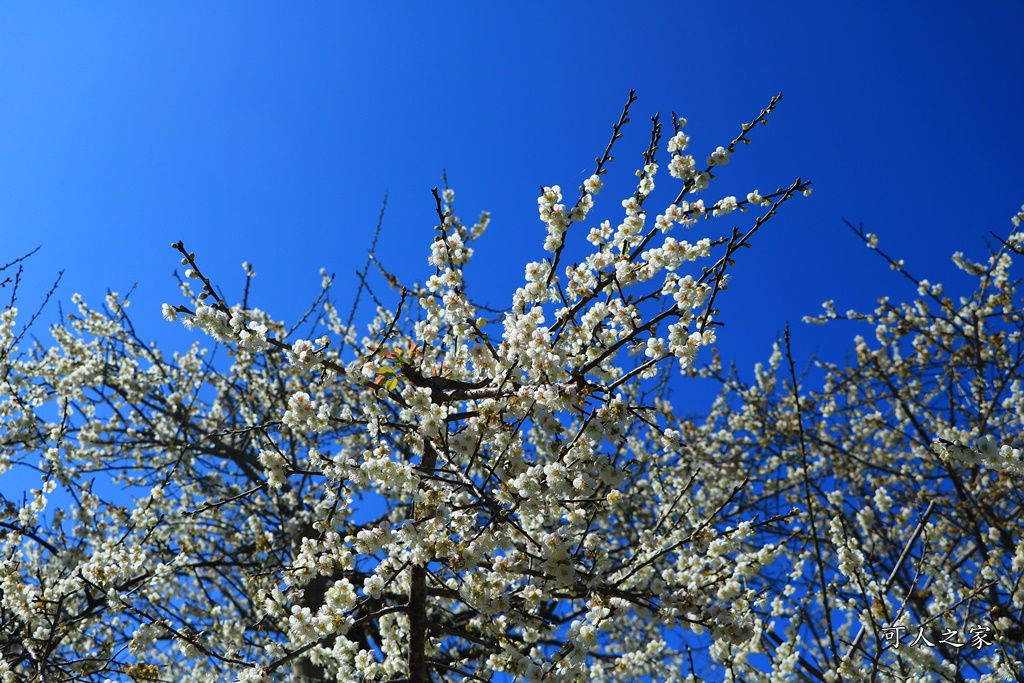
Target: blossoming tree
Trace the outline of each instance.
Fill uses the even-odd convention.
[[[776,540],[789,548],[778,575],[756,577],[766,587],[789,586],[774,598],[759,639],[780,679],[929,681],[1024,680],[1024,550],[1022,516],[1024,505],[1024,347],[1024,309],[1010,271],[1014,256],[1024,256],[1023,207],[1008,238],[996,238],[987,260],[975,263],[957,251],[952,261],[976,282],[970,295],[952,299],[942,285],[910,275],[903,261],[880,251],[877,236],[854,227],[856,234],[914,286],[918,298],[897,305],[884,296],[873,313],[836,313],[834,301],[824,302],[825,314],[805,321],[822,324],[843,318],[873,325],[873,343],[857,335],[852,359],[845,365],[821,362],[823,387],[807,392],[789,348],[789,334],[750,384],[716,362],[701,371],[722,381],[723,393],[705,424],[684,427],[688,442],[703,445],[703,462],[717,455],[718,473],[726,481],[747,472],[755,484],[737,496],[737,504],[749,514],[770,514],[786,505],[801,508],[798,518]]]
[[[1000,294],[957,309],[925,283],[944,317],[904,361],[897,341],[930,319],[892,306],[879,312],[881,351],[859,343],[855,369],[832,368],[824,395],[806,395],[760,368],[754,387],[694,362],[699,348],[715,342],[716,302],[740,251],[785,202],[810,189],[802,179],[774,192],[720,199],[707,207],[697,196],[775,108],[778,97],[734,140],[697,163],[679,117],[666,137],[656,116],[636,188],[622,203],[624,216],[588,227],[634,98],[631,94],[604,153],[570,207],[558,186],[544,187],[538,201],[546,255],[526,265],[526,281],[496,319],[473,303],[464,277],[488,214],[469,226],[454,216],[452,191],[435,192],[438,220],[428,257],[432,273],[423,286],[401,287],[396,307],[382,306],[363,335],[334,305],[326,273],[321,296],[304,319],[290,328],[249,303],[225,301],[198,257],[179,242],[185,304],[164,305],[165,316],[207,333],[229,352],[229,364],[217,364],[202,341],[170,358],[135,335],[126,299],[111,293],[101,311],[76,298],[77,314],[51,329],[54,344],[30,343],[15,309],[21,264],[10,263],[11,304],[0,319],[0,468],[37,467],[42,483],[19,500],[5,492],[0,520],[0,668],[6,680],[363,681],[493,680],[568,681],[694,680],[713,669],[725,680],[850,679],[857,670],[889,681],[902,674],[883,629],[929,614],[940,621],[966,600],[986,605],[1003,648],[953,668],[922,654],[913,663],[929,677],[959,676],[972,664],[1011,667],[1006,640],[1020,624],[1021,532],[1005,523],[1021,511],[1014,450],[970,439],[994,434],[1005,442],[1020,422],[1019,381],[977,386],[973,418],[952,389],[948,413],[935,413],[937,367],[950,363],[949,386],[973,386],[963,373],[1012,377],[1017,330],[990,347],[984,322],[999,306],[1018,324],[1006,269],[1020,238],[1009,239],[984,272]],[[677,416],[666,392],[679,371],[723,379],[725,392],[702,424]],[[650,210],[663,148],[674,194]],[[689,243],[669,233],[699,224],[722,232]],[[970,503],[986,507],[973,523],[963,521]]]

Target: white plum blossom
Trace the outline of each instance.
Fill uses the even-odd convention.
[[[668,152],[681,152],[686,150],[688,146],[690,138],[689,136],[680,131],[668,140],[667,149]]]
[[[313,369],[320,365],[320,360],[315,345],[308,340],[304,340],[300,339],[293,343],[289,356],[291,361],[304,371],[308,371]]]
[[[707,158],[707,166],[723,166],[728,164],[730,160],[731,151],[721,146],[720,146]]]
[[[351,321],[326,270],[309,316],[287,324],[248,304],[223,300],[228,287],[180,242],[173,246],[186,269],[180,304],[162,306],[163,316],[196,331],[192,346],[172,354],[138,340],[124,299],[113,295],[96,311],[75,297],[72,314],[43,341],[21,335],[13,299],[1,316],[0,473],[37,477],[0,512],[0,665],[11,680],[341,681],[516,679],[555,683],[687,679],[691,654],[699,645],[709,676],[756,681],[814,678],[813,661],[832,666],[832,643],[853,643],[862,614],[870,627],[886,622],[870,610],[904,604],[919,617],[990,599],[971,588],[993,581],[1002,633],[1016,628],[1020,532],[1008,520],[1019,410],[1024,390],[1010,379],[994,392],[968,378],[951,393],[928,394],[944,372],[929,366],[921,383],[906,365],[956,352],[950,368],[1006,367],[1017,337],[990,335],[1014,281],[1000,260],[985,265],[1000,295],[957,319],[931,283],[921,295],[933,308],[886,309],[870,321],[886,344],[901,334],[921,337],[911,349],[855,347],[859,376],[815,397],[784,375],[781,350],[757,371],[753,387],[726,371],[712,345],[741,327],[722,292],[773,211],[747,216],[748,204],[781,207],[810,188],[800,180],[768,195],[704,203],[692,196],[718,180],[697,168],[686,133],[652,131],[629,190],[610,199],[611,148],[572,195],[554,184],[542,188],[536,205],[544,230],[523,228],[522,278],[503,301],[478,302],[475,242],[490,222],[486,211],[473,226],[457,217],[451,187],[438,191],[436,229],[420,244],[423,271],[413,283],[392,274],[384,255],[373,255],[385,284],[378,288],[368,270]],[[987,427],[928,414],[915,400],[975,395]],[[723,394],[701,418],[684,384],[692,376],[723,382]],[[924,512],[918,494],[940,478],[942,511],[921,524],[928,543],[909,538]],[[892,667],[871,631],[849,655],[856,666]],[[944,534],[967,500],[988,505],[969,535]],[[917,560],[889,587],[881,585],[905,545]],[[907,390],[882,402],[873,393],[887,375]],[[979,321],[968,344],[945,344],[967,321]],[[722,141],[710,165],[723,166],[739,142]],[[915,424],[936,440],[948,450],[929,450]],[[678,225],[702,232],[687,241],[671,231]],[[875,401],[870,418],[856,411]]]
[[[718,201],[714,206],[712,212],[712,216],[717,217],[729,214],[738,207],[736,197],[732,196],[728,196]]]
[[[693,155],[674,154],[671,159],[669,165],[669,172],[672,177],[684,180],[690,180],[696,173],[696,163]]]

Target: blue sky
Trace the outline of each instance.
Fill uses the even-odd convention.
[[[299,3],[4,3],[0,12],[0,263],[43,245],[30,263],[22,309],[28,309],[63,268],[62,301],[76,291],[98,305],[106,288],[124,292],[137,283],[132,312],[142,335],[167,339],[174,333],[159,318],[159,303],[179,301],[171,272],[180,265],[169,244],[181,238],[230,296],[240,296],[243,259],[256,265],[253,302],[283,319],[294,319],[317,292],[320,266],[341,275],[338,302],[355,286],[385,190],[390,198],[378,256],[409,282],[428,276],[427,248],[436,218],[430,193],[446,169],[459,213],[467,220],[488,209],[494,218],[466,278],[481,300],[502,308],[530,260],[540,259],[544,232],[535,210],[539,184],[575,187],[589,174],[631,87],[639,96],[610,177],[628,183],[649,135],[647,120],[656,111],[685,115],[698,158],[732,139],[778,91],[785,96],[774,118],[719,176],[707,199],[785,186],[799,175],[814,182],[814,196],[790,204],[743,255],[722,307],[721,353],[747,367],[766,356],[785,323],[819,311],[822,299],[835,297],[838,309],[869,308],[880,294],[912,294],[901,279],[861,245],[841,221],[863,222],[914,273],[955,286],[959,281],[948,256],[957,248],[981,257],[989,229],[1004,235],[1023,200],[1022,58],[1017,33],[1024,17],[1021,3],[639,3]],[[804,356],[815,349],[838,360],[856,329],[797,326],[796,341]],[[619,222],[621,197],[606,189],[593,216]]]

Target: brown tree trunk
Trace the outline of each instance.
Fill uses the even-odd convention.
[[[411,568],[410,588],[407,609],[409,623],[408,666],[410,683],[427,683],[428,677],[426,654],[426,642],[428,627],[426,611],[427,590],[426,585],[427,567],[413,564]],[[430,473],[436,467],[437,453],[430,442],[429,438],[424,437],[422,458],[420,468],[424,473]],[[414,506],[412,518],[415,522],[419,511]]]

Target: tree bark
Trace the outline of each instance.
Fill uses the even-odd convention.
[[[426,642],[428,627],[426,610],[427,592],[426,581],[427,567],[413,564],[411,568],[410,588],[407,609],[409,623],[408,666],[410,683],[426,683],[428,679],[426,652]],[[429,439],[424,436],[423,445],[423,454],[420,467],[423,472],[428,473],[435,469],[437,458],[437,453]],[[419,510],[414,506],[412,516],[413,522],[417,521]]]

